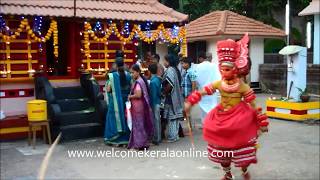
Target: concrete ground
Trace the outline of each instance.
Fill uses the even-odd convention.
[[[125,148],[110,147],[105,145],[102,138],[84,140],[70,143],[58,144],[50,160],[46,175],[46,179],[220,179],[223,173],[219,166],[211,162],[205,157],[165,158],[161,155],[160,157],[112,158],[99,158],[94,153],[92,158],[72,158],[68,156],[68,151],[72,150],[103,151],[113,151],[120,150],[128,152]],[[253,179],[319,179],[319,123],[305,123],[271,119],[270,132],[262,136],[259,141],[262,147],[258,150],[258,164],[249,167]],[[35,150],[28,146],[26,140],[1,143],[1,179],[12,179],[23,180],[36,178],[40,165],[49,146],[43,144],[39,139]],[[158,146],[151,146],[149,151],[176,151],[189,150],[191,146],[189,135],[175,143],[163,143]],[[201,151],[206,151],[206,144],[202,139],[201,134],[201,130],[196,129],[194,135],[195,149]],[[260,93],[258,96],[258,104],[264,106],[264,102],[267,96]],[[241,179],[241,174],[238,169],[233,168],[236,179]],[[193,117],[199,117],[199,112],[196,107],[193,111]],[[197,122],[199,127],[200,120],[198,118]]]

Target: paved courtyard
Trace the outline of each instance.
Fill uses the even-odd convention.
[[[100,157],[72,158],[68,156],[68,151],[72,150],[103,151],[111,151],[122,150],[128,152],[123,148],[106,146],[103,142],[102,138],[86,140],[74,142],[58,144],[52,155],[46,174],[46,179],[157,179],[220,179],[223,173],[218,165],[214,164],[204,157],[186,157],[166,158],[160,157],[112,158]],[[258,151],[258,164],[250,166],[250,170],[254,179],[319,179],[319,123],[305,123],[271,119],[270,132],[264,135],[260,138],[260,148]],[[12,179],[23,180],[36,178],[42,160],[49,146],[43,144],[39,139],[35,150],[28,146],[26,140],[11,142],[5,142],[1,143],[1,175],[0,179]],[[178,151],[189,150],[191,147],[189,135],[174,143],[163,143],[158,146],[151,146],[149,151]],[[194,135],[195,149],[201,151],[205,151],[206,145],[202,138],[200,129],[196,129]],[[266,95],[260,94],[258,97],[258,104],[264,106],[264,102]],[[240,170],[233,168],[236,179],[241,179]],[[199,111],[195,108],[193,112],[193,117],[198,117]],[[197,121],[199,127],[199,118]]]

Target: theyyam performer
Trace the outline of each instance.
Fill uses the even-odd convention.
[[[248,47],[249,37],[246,33],[243,38],[237,42],[230,39],[217,42],[217,51],[219,64],[219,68],[222,78],[221,80],[212,83],[208,85],[203,89],[198,91],[194,91],[186,100],[185,105],[185,110],[188,114],[192,106],[199,102],[204,95],[212,95],[217,89],[221,95],[221,102],[213,109],[209,112],[205,119],[203,129],[203,138],[208,144],[207,149],[210,160],[220,164],[224,170],[225,174],[222,179],[233,179],[231,171],[231,163],[234,163],[235,166],[241,168],[243,178],[246,180],[250,179],[248,168],[251,163],[257,163],[256,153],[257,149],[257,139],[260,134],[268,131],[268,125],[267,116],[261,113],[262,109],[256,107],[255,102],[256,97],[252,89],[241,80],[250,72],[248,60]],[[219,151],[219,156],[216,155]],[[225,156],[221,157],[222,153]]]

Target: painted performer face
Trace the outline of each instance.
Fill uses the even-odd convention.
[[[223,79],[227,79],[228,80],[232,79],[236,77],[235,71],[235,67],[222,65],[221,67],[220,65],[220,72]]]

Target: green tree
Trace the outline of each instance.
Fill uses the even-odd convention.
[[[212,2],[212,0],[188,0],[184,2],[184,13],[188,14],[189,16],[189,20],[191,21],[200,17],[212,11],[213,10],[211,6]]]
[[[189,21],[195,20],[200,17],[213,11],[222,10],[229,10],[260,21],[278,28],[283,29],[279,22],[275,20],[273,13],[277,11],[281,11],[285,12],[285,7],[288,0],[161,0],[161,4],[162,3],[176,10],[189,15]],[[312,0],[290,0],[290,16],[293,17],[298,16],[298,13],[304,9],[310,2]],[[282,48],[285,44],[285,42],[281,40],[272,40],[266,40],[266,52],[274,52]],[[290,35],[295,44],[302,44],[302,34],[304,33],[299,32],[296,28],[292,27]],[[304,17],[306,22],[311,17]]]
[[[284,9],[287,2],[286,0],[161,0],[160,2],[167,6],[184,13],[189,15],[189,20],[191,21],[200,17],[210,12],[218,10],[230,10],[237,13],[250,17],[263,22],[280,28],[280,24],[274,19],[273,15],[273,11],[278,11]],[[290,0],[291,14],[292,16],[296,16],[300,11],[308,5],[311,0]]]
[[[161,0],[160,2],[165,5],[178,11],[182,12],[180,7],[179,6],[179,0]]]

